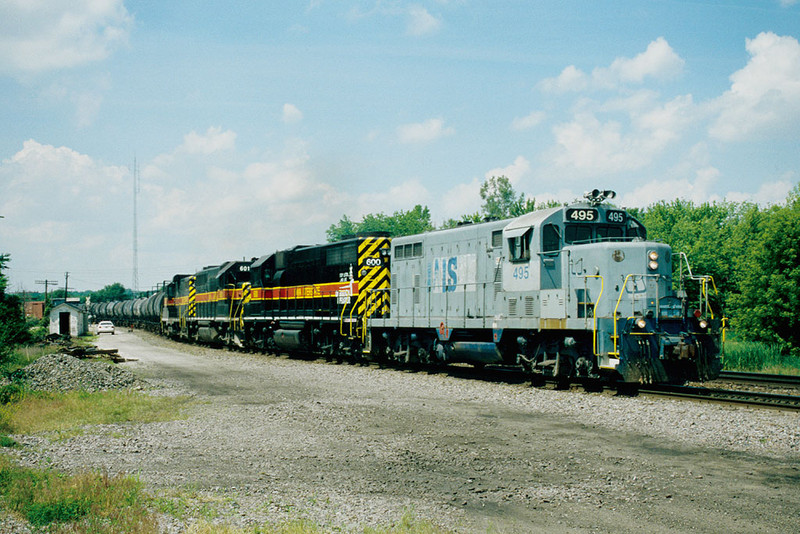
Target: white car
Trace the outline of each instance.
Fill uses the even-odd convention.
[[[101,321],[97,326],[97,334],[104,333],[110,333],[114,336],[115,330],[114,324],[110,321]]]

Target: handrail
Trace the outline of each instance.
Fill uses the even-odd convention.
[[[627,285],[628,281],[631,277],[636,276],[633,274],[628,274],[625,279],[617,300],[613,314],[612,319],[614,325],[613,344],[613,351],[610,353],[618,357],[619,353],[617,345],[618,341],[617,324],[617,312]]]
[[[720,295],[715,283],[713,276],[709,275],[693,275],[688,259],[688,256],[683,252],[676,253],[681,261],[680,265],[681,270],[684,262],[689,274],[688,279],[701,282],[701,298],[702,296],[701,307],[704,303],[712,320],[714,318],[714,313],[710,303],[707,285],[708,281],[710,281],[716,295]],[[722,326],[721,339],[723,346],[725,342],[726,330],[726,325],[728,318],[723,316],[721,319]],[[681,272],[681,288],[683,288],[683,277]]]
[[[618,314],[618,309],[621,303],[623,295],[626,290],[628,281],[630,278],[641,277],[642,279],[649,278],[656,278],[661,275],[646,275],[630,273],[625,278],[617,300],[613,315],[614,331],[613,337],[614,345],[614,350],[610,354],[617,356],[619,355],[617,344],[618,342],[618,322],[617,318]]]
[[[600,292],[596,299],[593,303],[594,307],[593,312],[593,352],[594,356],[600,356],[598,348],[597,335],[597,305],[601,298],[603,294],[604,288],[604,279],[602,275],[585,275],[584,278],[599,278],[601,283]]]
[[[233,303],[235,295],[235,285],[233,284],[227,284],[226,287],[226,292],[228,287],[233,287],[234,292],[231,296],[230,302],[229,313],[228,319],[229,327],[232,328],[234,327],[233,318],[234,313],[233,308]]]
[[[341,336],[345,336],[343,325],[344,325],[344,314],[347,307],[347,303],[342,305],[342,310],[340,315],[339,328],[339,332]]]

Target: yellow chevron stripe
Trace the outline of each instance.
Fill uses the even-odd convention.
[[[197,295],[196,286],[196,276],[191,276],[188,281],[189,288],[188,303],[188,308],[187,315],[192,317],[196,316],[196,299]]]
[[[378,311],[382,313],[388,312],[388,292],[378,290],[388,289],[390,285],[390,277],[389,270],[380,255],[380,249],[390,247],[390,238],[366,238],[359,243],[358,268],[359,273],[364,272],[363,276],[359,276],[359,284],[360,290],[356,305],[356,311],[358,315],[366,319]],[[367,259],[381,258],[381,265],[367,265]]]

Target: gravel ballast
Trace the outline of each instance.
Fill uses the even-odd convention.
[[[79,359],[66,354],[52,354],[43,356],[23,369],[22,376],[29,388],[33,390],[48,391],[58,391],[81,390],[92,392],[113,389],[127,389],[142,388],[145,384],[129,370],[121,366],[101,361]]]
[[[305,517],[333,530],[392,523],[408,512],[461,532],[519,532],[565,530],[596,532],[752,532],[800,531],[800,413],[645,397],[634,398],[532,388],[527,385],[459,378],[447,373],[414,372],[241,354],[183,345],[151,336],[126,333],[98,342],[138,361],[121,365],[149,383],[153,394],[192,394],[197,400],[185,419],[161,423],[100,426],[65,441],[52,441],[45,435],[13,437],[27,446],[15,453],[23,463],[72,470],[95,467],[112,473],[134,473],[157,493],[191,488],[200,505],[214,503],[217,520],[234,526]],[[194,520],[165,518],[164,531],[179,532]]]

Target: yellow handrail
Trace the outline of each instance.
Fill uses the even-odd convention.
[[[602,275],[588,275],[584,278],[599,278],[601,282],[601,287],[600,292],[597,298],[593,304],[593,352],[595,356],[600,356],[598,348],[597,337],[597,305],[601,298],[603,294],[604,288],[604,279]]]
[[[619,353],[617,346],[618,339],[617,330],[617,312],[622,299],[623,294],[626,289],[628,280],[634,275],[629,273],[624,280],[623,286],[620,291],[619,295],[614,311],[612,319],[614,326],[614,333],[613,338],[614,350],[610,353],[618,357]]]

